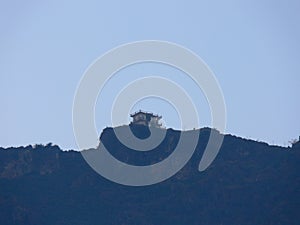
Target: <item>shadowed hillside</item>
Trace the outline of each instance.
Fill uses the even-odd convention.
[[[94,172],[84,160],[79,152],[73,151],[61,151],[59,147],[51,144],[4,149],[0,149],[0,224],[4,225],[23,224],[36,224],[95,225],[101,224],[152,225],[215,224],[233,225],[248,224],[299,224],[300,220],[299,212],[300,206],[300,178],[299,174],[300,146],[295,144],[292,148],[278,147],[225,134],[223,145],[217,157],[207,170],[200,173],[197,169],[211,130],[205,127],[200,132],[199,142],[192,158],[186,166],[173,177],[161,183],[143,187],[130,187],[117,184],[107,180]],[[162,160],[170,154],[176,145],[180,132],[169,129],[163,142],[154,150],[147,152],[138,152],[128,149],[117,140],[112,128],[106,128],[101,135],[101,139],[104,144],[116,158],[129,163],[139,165],[144,165]],[[144,138],[149,135],[147,130],[137,126],[131,128],[136,135]]]

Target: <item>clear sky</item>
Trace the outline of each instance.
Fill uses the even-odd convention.
[[[87,67],[98,57],[112,48],[128,42],[153,39],[169,41],[185,46],[200,56],[214,72],[224,93],[227,110],[227,125],[226,132],[248,138],[265,141],[271,144],[287,145],[288,141],[300,135],[300,109],[299,98],[300,76],[300,1],[294,1],[178,1],[80,1],[21,1],[13,0],[0,2],[0,138],[0,146],[14,146],[52,142],[59,145],[64,149],[77,149],[72,128],[72,107],[74,95],[79,81]],[[146,75],[162,75],[179,83],[189,91],[200,113],[201,126],[210,125],[209,110],[201,93],[193,88],[187,79],[171,68],[166,68],[160,65],[142,64],[135,67],[126,69],[117,74],[111,81],[110,87],[103,91],[104,100],[96,105],[96,122],[99,132],[106,126],[110,126],[109,107],[110,98],[127,82]],[[160,99],[146,99],[133,109],[141,108],[162,114],[168,127],[178,127],[178,121],[174,109]]]

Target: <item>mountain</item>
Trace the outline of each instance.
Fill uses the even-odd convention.
[[[185,224],[194,225],[207,224],[211,225],[270,224],[287,224],[291,225],[300,223],[300,175],[300,146],[296,144],[291,147],[271,146],[265,143],[244,139],[230,135],[224,135],[224,141],[219,153],[208,169],[202,172],[198,172],[198,166],[212,129],[204,128],[200,130],[198,144],[192,158],[177,174],[165,181],[154,185],[138,187],[124,186],[110,181],[97,174],[85,161],[79,151],[62,151],[58,146],[50,144],[13,148],[0,148],[0,224],[5,225],[24,224],[29,225],[33,224],[88,225],[110,224],[139,225],[181,225]],[[181,132],[176,130],[168,129],[164,140],[157,148],[148,152],[139,152],[126,148],[116,137],[112,128],[106,128],[102,133],[100,139],[113,156],[123,161],[137,165],[144,165],[162,160],[170,154],[176,145]],[[146,138],[150,131],[137,126],[129,128],[140,138]]]

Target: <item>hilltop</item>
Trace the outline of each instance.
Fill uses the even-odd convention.
[[[206,128],[200,130],[199,141],[195,152],[190,161],[173,177],[161,183],[143,187],[130,187],[114,183],[102,177],[92,170],[82,157],[79,151],[63,151],[57,146],[52,144],[11,148],[0,148],[0,220],[2,225],[25,224],[67,224],[79,225],[90,224],[135,224],[144,225],[155,224],[171,225],[194,224],[231,224],[298,224],[300,220],[298,211],[300,207],[300,163],[300,146],[295,144],[291,147],[271,146],[267,144],[230,135],[225,135],[223,144],[217,157],[207,170],[200,173],[197,169],[211,130]],[[132,164],[143,165],[162,160],[171,153],[178,140],[180,132],[168,128],[165,140],[155,149],[149,152],[138,152],[128,149],[117,140],[112,128],[106,128],[101,135],[101,140],[116,158]],[[133,131],[142,138],[147,137],[147,131],[134,126]]]

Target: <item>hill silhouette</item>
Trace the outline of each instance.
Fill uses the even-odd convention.
[[[0,224],[4,225],[23,224],[61,224],[69,225],[120,224],[159,225],[208,224],[212,225],[231,224],[299,224],[300,218],[299,212],[300,206],[300,179],[299,172],[300,146],[295,144],[292,148],[288,147],[271,146],[265,143],[244,139],[230,135],[225,135],[223,144],[218,155],[208,169],[203,172],[198,172],[198,165],[208,140],[211,129],[203,127],[200,131],[199,141],[195,152],[190,161],[176,175],[165,181],[154,185],[141,187],[130,187],[114,183],[102,177],[90,168],[78,151],[63,151],[57,146],[52,144],[0,149]],[[148,152],[138,152],[130,150],[117,140],[112,128],[106,128],[102,133],[100,139],[115,157],[125,162],[138,165],[144,165],[162,160],[171,153],[178,140],[180,132],[168,128],[164,141],[155,149]],[[130,129],[140,138],[145,138],[149,134],[147,130],[138,126]]]

